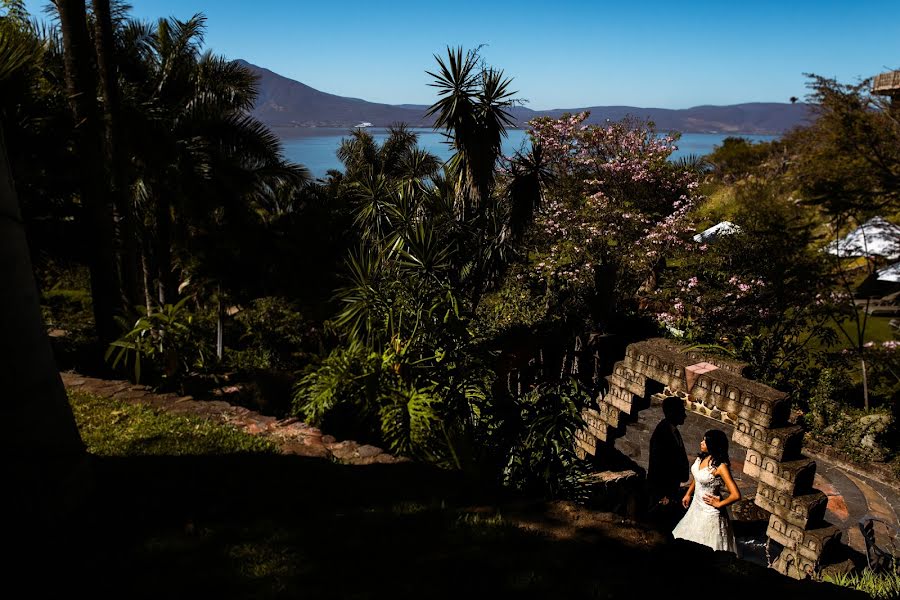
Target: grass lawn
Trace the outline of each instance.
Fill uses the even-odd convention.
[[[878,343],[895,339],[893,334],[893,330],[889,323],[893,317],[872,316],[868,316],[866,323],[865,336],[864,341]],[[845,321],[840,326],[849,336],[855,342],[858,340],[855,321]],[[855,347],[855,344],[851,346],[850,342],[845,335],[839,332],[838,349],[850,347]],[[859,310],[860,318],[863,316],[863,312]]]
[[[132,598],[465,598],[469,597],[602,598],[639,598],[664,591],[675,596],[696,594],[700,572],[703,586],[735,598],[758,598],[763,594],[791,597],[860,597],[843,588],[812,582],[797,582],[750,563],[688,543],[666,542],[660,534],[611,514],[600,514],[566,505],[514,504],[466,484],[461,475],[414,464],[351,466],[275,453],[268,444],[239,432],[195,419],[158,414],[154,410],[73,393],[71,399],[82,434],[92,455],[93,487],[88,499],[61,524],[44,530],[27,523],[28,541],[15,546],[22,582],[4,578],[6,589],[28,589],[23,597],[72,596]]]

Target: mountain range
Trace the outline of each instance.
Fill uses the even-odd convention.
[[[424,115],[428,106],[411,104],[389,105],[329,94],[245,61],[237,61],[257,75],[259,94],[252,114],[272,128],[311,127],[325,127],[348,128],[364,122],[377,126],[386,126],[400,122],[416,127],[431,127],[432,119]],[[509,109],[517,127],[525,127],[528,120],[541,116],[557,117],[563,114],[590,111],[589,124],[620,120],[628,115],[653,121],[660,131],[679,131],[683,133],[732,133],[776,135],[808,122],[812,114],[809,105],[802,103],[746,103],[726,106],[705,105],[684,109],[645,108],[626,106],[598,106],[543,110],[535,110],[518,106]]]

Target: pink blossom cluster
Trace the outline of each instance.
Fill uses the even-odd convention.
[[[737,275],[731,275],[727,279],[714,277],[708,280],[694,275],[685,280],[681,279],[675,282],[676,298],[666,299],[664,290],[656,290],[657,305],[667,307],[656,312],[656,319],[663,324],[670,325],[676,322],[684,324],[699,318],[720,318],[733,312],[736,306],[745,306],[746,311],[748,301],[753,305],[753,300],[769,286],[762,278],[747,278]],[[772,311],[764,306],[752,308],[755,316],[765,319],[773,315]]]
[[[692,230],[687,216],[699,198],[697,175],[688,169],[678,169],[666,160],[676,148],[676,137],[658,135],[650,124],[630,119],[604,125],[584,125],[589,113],[583,112],[556,119],[545,117],[530,121],[530,133],[535,143],[540,143],[557,183],[547,194],[548,202],[537,221],[547,240],[551,240],[557,248],[535,269],[543,279],[554,275],[586,281],[593,264],[612,259],[636,271],[646,271],[677,246],[686,243]]]

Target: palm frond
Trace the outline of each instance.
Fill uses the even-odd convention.
[[[41,52],[41,47],[37,39],[29,32],[11,23],[0,21],[0,81],[10,78],[18,71],[37,61]]]

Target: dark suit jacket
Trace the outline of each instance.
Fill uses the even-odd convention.
[[[651,437],[649,463],[647,476],[651,495],[654,502],[666,496],[674,500],[680,500],[681,495],[680,484],[688,480],[690,475],[688,459],[681,436],[676,426],[664,418],[656,427]]]

